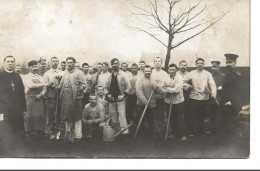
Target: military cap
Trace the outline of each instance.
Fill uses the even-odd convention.
[[[212,63],[210,64],[215,65],[220,65],[220,61],[215,60],[210,62]]]
[[[31,60],[33,61],[28,62],[28,67],[35,65],[38,65],[38,62],[35,60]]]
[[[224,55],[226,58],[226,60],[231,60],[236,61],[236,60],[239,56],[235,54],[224,54]]]

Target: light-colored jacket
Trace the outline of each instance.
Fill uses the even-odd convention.
[[[199,71],[197,69],[192,71],[189,74],[189,80],[187,80],[192,82],[193,88],[191,91],[190,96],[191,99],[200,100],[208,100],[209,98],[209,90],[213,96],[216,96],[217,92],[217,90],[215,82],[211,73],[205,70]]]
[[[131,87],[129,76],[125,73],[122,71],[120,69],[117,75],[117,79],[121,95],[122,94],[125,92],[129,94]],[[113,71],[108,78],[106,85],[106,88],[107,86],[109,91],[110,87],[112,78]]]
[[[169,77],[169,78],[165,80],[164,85],[162,89],[163,93],[164,93],[164,97],[165,103],[169,103],[168,104],[171,102],[171,98],[173,98],[173,104],[178,104],[182,102],[184,102],[183,89],[183,80],[182,76],[180,76],[177,72],[175,76],[174,77],[174,78]],[[171,89],[173,92],[173,97],[171,93],[167,93],[167,89]]]
[[[71,71],[67,71],[62,78],[60,83],[58,87],[59,88],[61,88],[61,97],[64,91],[65,87],[65,86],[70,85],[72,89],[73,93],[73,98],[75,99],[77,94],[77,100],[83,98],[83,90],[82,91],[81,93],[79,90],[81,86],[84,90],[86,88],[86,84],[85,77],[84,73],[82,71],[78,69],[75,69]],[[77,91],[78,92],[78,96],[77,93]]]
[[[139,105],[145,105],[146,101],[147,102],[150,95],[153,90],[153,83],[151,83],[150,79],[148,79],[145,77],[144,77],[140,79],[137,79],[136,86],[137,103]],[[150,101],[149,104],[150,107],[156,107],[156,105],[155,92],[152,96]]]

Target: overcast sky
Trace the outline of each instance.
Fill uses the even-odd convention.
[[[122,24],[133,24],[133,17],[130,13],[131,3],[145,7],[145,0],[43,0],[0,0],[0,43],[1,47],[0,52],[1,59],[5,56],[12,55],[19,59],[17,61],[27,61],[31,59],[39,59],[41,56],[49,59],[52,55],[64,59],[69,56],[73,56],[81,62],[87,62],[92,64],[97,60],[109,60],[113,57],[118,57],[133,61],[138,61],[142,52],[166,52],[165,47],[144,33],[134,33]],[[207,15],[213,14],[227,10],[231,10],[231,12],[212,28],[174,50],[173,52],[187,50],[206,59],[207,63],[212,59],[219,59],[223,65],[224,59],[223,53],[234,53],[239,54],[238,65],[243,66],[249,66],[249,16],[250,12],[249,5],[249,0],[205,0],[206,3],[213,4],[213,8],[209,10]],[[186,57],[191,59],[195,59],[195,55]],[[174,54],[172,60],[174,62]],[[161,3],[165,0],[160,0]]]

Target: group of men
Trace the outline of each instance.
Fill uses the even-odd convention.
[[[22,76],[20,66],[15,64],[15,58],[11,56],[4,57],[5,70],[0,73],[0,121],[2,141],[13,139],[23,135],[24,130],[27,138],[36,139],[44,135],[52,139],[59,139],[61,134],[63,124],[65,124],[64,141],[80,140],[84,138],[101,137],[103,126],[110,122],[116,133],[122,131],[123,136],[129,136],[136,132],[138,138],[163,139],[169,131],[168,137],[177,138],[184,141],[191,137],[207,133],[214,134],[218,133],[222,130],[242,136],[238,126],[237,116],[242,107],[249,104],[249,83],[236,68],[236,60],[239,55],[231,54],[225,54],[226,60],[226,74],[220,73],[220,61],[212,61],[211,72],[204,70],[204,58],[197,58],[195,62],[197,68],[188,73],[186,60],[180,61],[179,66],[173,63],[169,65],[167,72],[162,69],[162,58],[158,57],[154,58],[154,69],[143,61],[138,64],[133,63],[128,72],[128,63],[122,62],[120,70],[120,61],[116,58],[111,59],[111,72],[109,72],[109,66],[107,62],[96,64],[97,73],[93,73],[93,67],[87,63],[83,63],[81,68],[74,57],[69,57],[61,63],[61,69],[59,69],[59,59],[55,57],[50,58],[50,70],[46,66],[46,60],[42,59],[38,61],[33,60],[28,63],[29,73]],[[140,121],[140,130],[136,130]],[[168,131],[167,121],[170,126]],[[130,125],[134,126],[126,129]]]

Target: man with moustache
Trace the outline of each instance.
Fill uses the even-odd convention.
[[[192,86],[190,81],[188,81],[189,79],[189,72],[187,70],[187,65],[188,65],[186,60],[181,60],[179,63],[179,71],[177,73],[182,77],[183,81],[183,87],[184,105],[184,118],[185,124],[189,134],[191,134],[191,132],[189,132],[192,129],[188,128],[192,125],[192,121],[193,122],[191,118],[192,118],[192,112],[190,111],[189,96]]]
[[[112,120],[113,127],[115,130],[115,132],[118,132],[127,127],[126,113],[125,109],[126,103],[126,99],[128,95],[131,88],[131,86],[128,75],[126,75],[123,71],[119,70],[119,61],[116,57],[111,60],[112,72],[108,80],[106,84],[107,84],[109,88],[109,92],[106,94],[106,98],[109,102],[109,116]],[[126,129],[122,134],[128,134],[130,130]]]
[[[137,80],[136,84],[137,104],[137,121],[138,123],[141,118],[141,116],[145,107],[145,105],[148,105],[146,112],[142,121],[139,135],[143,137],[144,138],[154,138],[154,120],[156,109],[156,101],[154,92],[149,103],[148,102],[149,97],[153,90],[157,89],[156,88],[155,83],[154,85],[151,81],[151,76],[150,78],[152,71],[151,66],[147,65],[144,68],[144,77],[142,78]],[[145,128],[145,122],[147,122],[147,128]]]
[[[38,74],[41,76],[43,76],[46,71],[48,70],[47,67],[46,59],[42,58],[41,57],[39,61],[38,61],[40,65],[38,69]]]
[[[216,85],[212,76],[208,71],[204,70],[204,59],[200,58],[197,58],[195,62],[197,67],[198,68],[190,72],[188,81],[191,81],[191,86],[187,88],[191,88],[191,91],[189,96],[190,100],[190,106],[192,113],[190,116],[192,121],[189,132],[192,134],[190,136],[201,134],[205,132],[205,120],[207,116],[208,110],[208,101],[211,94],[213,98],[216,98]]]
[[[59,131],[58,128],[60,117],[57,112],[55,114],[57,102],[58,95],[59,97],[58,91],[55,87],[59,85],[59,83],[60,79],[57,79],[58,76],[61,71],[58,69],[59,59],[56,57],[52,57],[50,61],[51,61],[51,69],[50,69],[46,72],[45,72],[43,77],[47,88],[46,99],[46,132],[50,137],[50,139],[54,139]]]
[[[136,83],[138,76],[137,71],[138,73],[138,65],[135,63],[133,63],[131,67],[131,71],[132,71],[130,79],[131,87],[131,89],[128,96],[126,104],[126,114],[128,123],[132,123],[135,122],[135,118],[134,113],[136,113],[136,105],[137,101],[136,88]]]
[[[132,73],[128,71],[127,72],[128,64],[124,62],[121,64],[121,70],[126,73],[129,77],[130,80]]]
[[[172,109],[170,115],[171,115],[170,120],[170,125],[172,129],[173,134],[176,138],[180,138],[181,142],[187,140],[185,123],[184,122],[184,106],[183,85],[183,81],[182,76],[180,76],[177,72],[177,65],[173,63],[169,65],[168,74],[169,72],[169,78],[165,80],[162,90],[164,94],[164,99],[166,106],[166,111],[169,116],[169,110],[171,102],[172,102]]]
[[[76,140],[80,140],[82,137],[82,127],[81,123],[82,115],[82,105],[83,91],[86,87],[85,75],[84,74],[81,70],[76,69],[75,66],[76,61],[74,57],[69,57],[66,59],[67,65],[67,71],[63,77],[62,78],[60,84],[55,88],[61,89],[61,118],[65,123],[66,130],[65,135],[65,141],[69,140],[69,135],[76,133],[75,134],[75,136]]]
[[[139,78],[140,76],[143,77],[144,75],[144,73],[145,61],[140,61],[139,64],[139,68],[140,68],[137,74]]]
[[[212,66],[211,67],[211,73],[215,82],[217,89],[217,100],[220,104],[221,103],[221,99],[223,86],[223,83],[225,75],[220,70],[220,61],[216,60],[212,60],[214,61],[211,61]],[[211,131],[210,129],[211,134],[215,134],[219,131],[220,127],[219,126],[221,118],[219,109],[220,110],[219,106],[213,98],[211,97],[209,101],[209,114],[211,125]]]
[[[64,71],[66,70],[66,63],[67,62],[63,61],[61,63],[61,70]]]
[[[83,111],[82,118],[82,125],[83,129],[82,129],[84,137],[88,138],[92,138],[93,137],[98,138],[102,137],[101,127],[105,125],[104,123],[105,119],[105,110],[104,106],[100,103],[98,103],[97,95],[93,93],[91,94],[90,95],[90,103],[85,106]]]
[[[19,148],[23,148],[17,144],[22,143],[24,135],[24,123],[23,116],[26,109],[26,103],[24,89],[24,85],[21,78],[18,74],[14,72],[15,60],[14,56],[6,56],[4,59],[4,65],[5,69],[0,73],[0,95],[1,93],[0,100],[0,135],[1,133],[0,142],[0,149],[1,155],[9,155],[10,151]]]
[[[236,61],[239,56],[235,54],[225,54],[226,60],[226,70],[227,70],[223,83],[223,94],[221,103],[223,107],[224,127],[224,132],[230,139],[233,135],[234,136],[242,137],[246,135],[243,134],[238,121],[239,113],[242,110],[243,106],[248,105],[250,102],[250,92],[249,85],[250,83],[249,78],[247,78],[238,71],[237,70],[236,65]]]
[[[96,93],[96,89],[98,84],[99,78],[102,73],[102,63],[98,63],[97,66],[97,71],[94,75],[93,73],[93,89]]]
[[[24,117],[24,122],[26,134],[27,134],[28,138],[32,138],[36,140],[44,135],[45,125],[44,102],[44,97],[47,91],[45,84],[44,78],[38,74],[37,75],[38,69],[38,62],[34,60],[33,60],[28,63],[28,65],[30,72],[23,77],[23,81],[25,86],[25,90],[27,106],[27,111]]]

